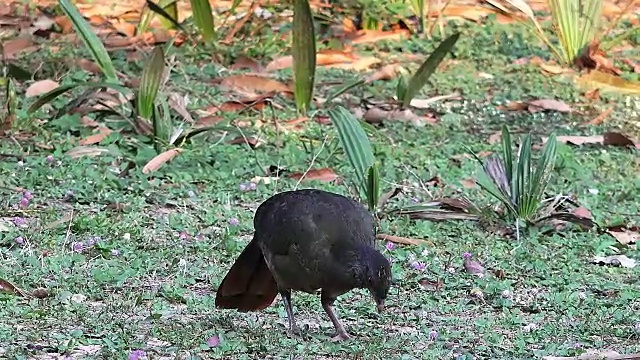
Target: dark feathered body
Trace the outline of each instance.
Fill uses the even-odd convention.
[[[257,210],[254,218],[255,236],[238,258],[220,285],[216,298],[216,306],[224,308],[234,308],[240,311],[260,310],[270,305],[278,292],[282,293],[286,307],[290,307],[290,291],[295,290],[313,293],[322,288],[323,306],[340,332],[330,308],[336,297],[354,288],[369,288],[380,307],[386,295],[391,277],[388,260],[374,248],[375,234],[375,224],[372,215],[360,204],[344,196],[319,190],[308,189],[279,193],[266,200]],[[343,329],[343,338],[348,336]]]

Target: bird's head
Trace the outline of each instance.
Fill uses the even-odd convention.
[[[382,312],[384,310],[385,302],[392,280],[391,267],[388,259],[375,249],[367,254],[367,264],[365,278],[365,286],[370,292],[373,298],[376,303],[378,312]]]

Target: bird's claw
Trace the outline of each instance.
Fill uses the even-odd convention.
[[[331,339],[332,342],[338,342],[351,339],[352,337],[352,336],[345,332],[341,333],[339,333],[333,337]]]
[[[296,325],[297,326],[290,327],[287,331],[288,338],[289,337],[291,338],[296,337],[300,337],[304,338],[303,331]]]

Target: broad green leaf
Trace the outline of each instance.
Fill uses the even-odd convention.
[[[313,18],[308,0],[294,0],[294,8],[292,36],[292,48],[293,66],[295,86],[294,94],[297,110],[305,115],[309,109],[313,95],[316,61],[316,49]]]
[[[215,35],[215,31],[214,22],[211,5],[210,6],[209,0],[190,0],[193,14],[193,19],[196,26],[199,30],[205,42],[210,43],[214,40]]]
[[[74,28],[90,51],[94,60],[102,70],[107,82],[114,83],[120,83],[114,66],[103,44],[80,13],[75,5],[70,2],[70,0],[59,0],[59,3],[62,9],[70,19]]]
[[[369,168],[373,165],[375,160],[372,147],[366,134],[361,125],[349,111],[340,106],[337,106],[329,111],[329,116],[332,122],[336,127],[341,144],[350,163],[354,169],[356,174],[358,187],[366,196],[367,179]]]
[[[374,162],[374,164],[370,167],[368,171],[367,186],[367,198],[370,212],[375,212],[377,207],[380,195],[380,179],[379,168],[378,164]]]
[[[137,111],[139,116],[146,120],[150,120],[153,113],[156,98],[163,79],[165,64],[162,46],[156,46],[153,51],[150,59],[147,63],[142,74],[137,96]]]
[[[110,88],[124,94],[130,93],[130,89],[120,85],[111,83],[103,82],[83,82],[74,84],[64,85],[50,91],[42,95],[28,108],[28,112],[33,112],[37,110],[44,105],[52,101],[61,95],[73,89],[86,87],[89,88]]]
[[[430,76],[434,73],[438,66],[449,52],[452,50],[460,35],[460,33],[454,33],[442,42],[422,65],[410,80],[405,93],[403,97],[398,99],[402,101],[402,106],[405,107],[409,106],[410,102],[418,93],[427,82]]]

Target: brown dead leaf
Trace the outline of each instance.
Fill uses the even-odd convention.
[[[85,59],[81,58],[76,60],[76,65],[82,69],[90,73],[97,74],[101,74],[101,70],[102,71],[98,65],[92,61]]]
[[[209,115],[198,118],[194,125],[195,127],[199,127],[212,126],[221,122],[225,120],[226,119],[222,116],[214,115]]]
[[[637,63],[629,59],[628,59],[625,58],[620,60],[627,65],[632,69],[634,73],[640,74],[640,63]]]
[[[111,26],[113,26],[116,30],[118,32],[128,37],[132,37],[136,35],[136,25],[123,19],[115,19],[111,21]]]
[[[597,116],[591,120],[581,125],[597,125],[602,124],[608,115],[612,112],[615,107],[615,105],[607,109]]]
[[[613,63],[599,47],[599,40],[595,38],[592,43],[585,47],[580,55],[574,59],[574,64],[580,69],[587,69],[596,70],[618,76],[622,74],[621,70],[615,67]]]
[[[607,233],[614,237],[618,242],[622,244],[631,246],[637,244],[640,240],[640,233],[637,231],[629,231],[631,230],[623,231],[618,231],[608,230]]]
[[[316,66],[324,66],[342,63],[352,63],[359,57],[350,52],[332,49],[322,49],[316,55]],[[291,55],[287,55],[273,60],[265,67],[265,71],[270,72],[292,67],[293,63],[293,59]]]
[[[170,161],[182,152],[183,150],[179,148],[175,148],[163,152],[159,154],[152,159],[143,167],[142,172],[144,174],[148,174],[152,172],[156,171],[166,163]]]
[[[474,179],[464,179],[460,180],[460,182],[463,186],[463,187],[468,189],[473,188],[476,186],[476,183]]]
[[[370,69],[374,65],[378,64],[382,61],[375,57],[360,57],[349,63],[338,63],[334,64],[326,65],[327,68],[334,68],[348,70],[358,71],[362,71]]]
[[[271,78],[257,74],[240,74],[238,75],[232,75],[225,78],[220,81],[218,86],[224,89],[228,90],[250,97],[257,97],[257,94],[266,93],[291,93],[292,91],[290,87],[281,82]]]
[[[260,141],[256,138],[252,137],[247,137],[239,136],[227,142],[230,144],[236,145],[245,144],[249,145],[252,149],[256,148],[260,145]]]
[[[540,63],[539,66],[543,71],[549,74],[556,75],[566,73],[571,71],[571,70],[555,64]]]
[[[30,39],[22,37],[2,42],[2,46],[4,53],[4,58],[8,60],[13,59],[21,52],[30,52],[36,50],[37,48],[33,42]]]
[[[582,207],[578,207],[574,209],[573,208],[572,214],[579,217],[587,219],[592,219],[592,216],[590,212],[587,208]]]
[[[332,169],[328,168],[320,168],[318,169],[311,169],[305,173],[292,173],[288,175],[291,179],[306,181],[311,181],[330,182],[335,181],[339,177]]]
[[[87,137],[79,141],[79,145],[83,145],[83,146],[96,144],[100,142],[104,139],[112,132],[109,128],[102,126],[98,128],[98,132]]]
[[[59,87],[59,83],[48,79],[37,81],[28,87],[25,93],[25,97],[30,98],[28,97],[33,97],[41,95]]]
[[[399,121],[408,122],[417,127],[422,127],[428,124],[436,124],[438,119],[431,112],[423,116],[420,116],[414,113],[409,109],[396,109],[388,111],[377,107],[372,107],[365,112],[363,119],[367,122],[373,124],[379,124],[388,121]]]
[[[418,281],[419,285],[425,290],[430,291],[438,291],[443,287],[444,283],[440,280],[433,281],[426,278],[423,278]]]
[[[19,288],[8,281],[3,279],[0,279],[0,292],[3,292],[21,296],[24,297],[28,297],[29,295],[24,291]]]
[[[576,80],[577,83],[583,91],[599,90],[601,92],[608,92],[637,95],[640,94],[640,82],[636,81],[627,80],[621,77],[595,70],[594,70],[580,76]]]
[[[526,103],[528,106],[528,110],[533,113],[535,112],[547,110],[550,111],[555,111],[559,112],[568,113],[572,111],[571,107],[565,103],[561,101],[553,99],[539,99],[537,100],[527,101]]]
[[[488,144],[492,145],[497,143],[501,141],[501,137],[502,133],[501,131],[497,131],[489,136],[488,140]]]
[[[557,141],[568,144],[579,145],[593,144],[604,145],[618,146],[625,147],[637,147],[637,145],[630,139],[626,136],[622,134],[614,132],[607,132],[602,135],[586,136],[557,136]],[[548,139],[547,137],[542,137],[544,144]]]
[[[376,234],[376,238],[383,241],[388,241],[399,244],[412,245],[428,245],[433,246],[433,243],[427,240],[403,237],[385,234]]]
[[[498,110],[519,111],[525,110],[529,107],[526,103],[517,101],[511,101],[506,104],[501,106],[496,107]]]
[[[84,146],[80,145],[82,146],[77,146],[67,151],[66,155],[72,158],[79,158],[85,156],[97,156],[111,151],[107,148],[105,148],[90,146]]]
[[[331,120],[329,116],[323,115],[318,115],[313,118],[316,123],[323,125],[327,125],[331,124]]]
[[[235,70],[248,69],[252,72],[257,73],[261,72],[263,69],[262,65],[256,60],[246,56],[242,55],[237,58],[235,62],[230,68]]]
[[[395,78],[401,66],[401,65],[397,63],[395,64],[391,64],[385,65],[376,71],[365,78],[365,82],[368,83],[379,80],[391,80]]]
[[[359,30],[351,40],[352,44],[360,44],[380,41],[385,40],[400,40],[409,38],[411,34],[409,30],[405,29],[398,29],[389,31],[375,30]]]

